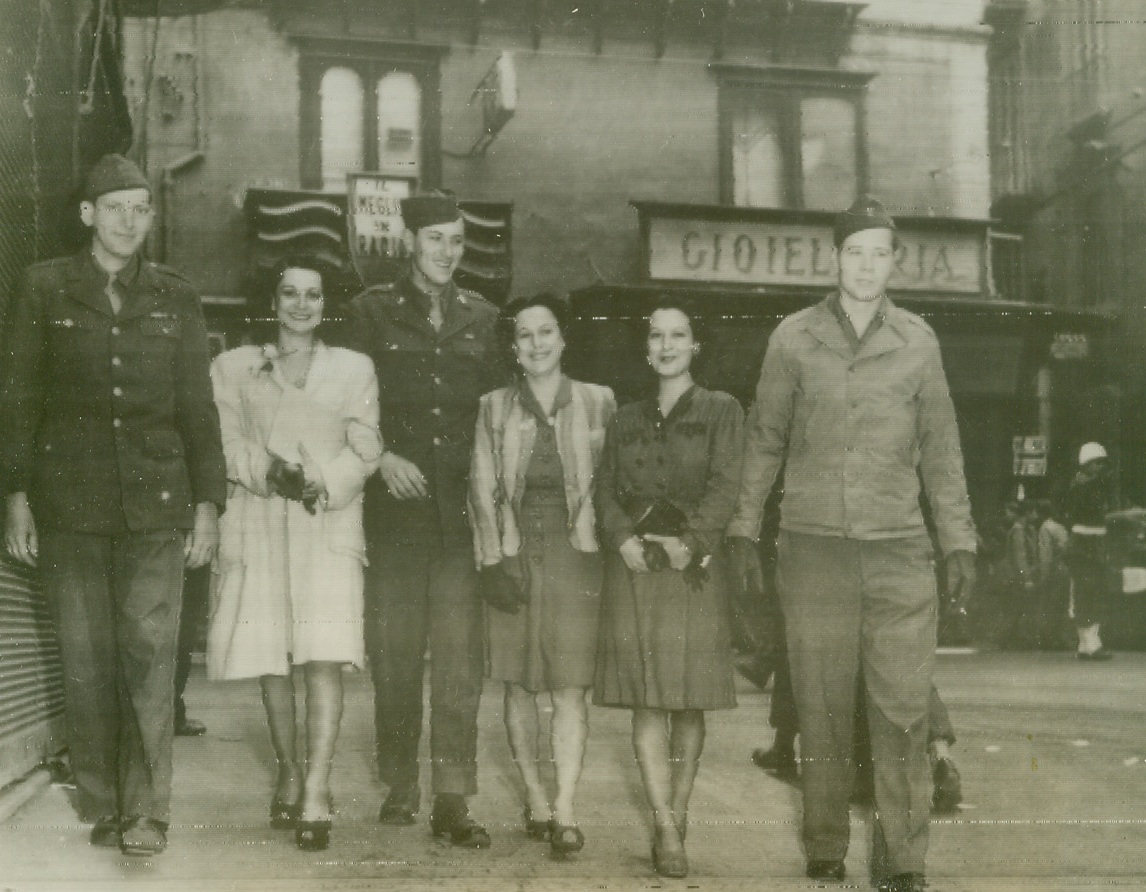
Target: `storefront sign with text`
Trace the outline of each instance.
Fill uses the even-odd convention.
[[[650,279],[832,287],[836,282],[831,226],[653,217],[648,220],[648,270]],[[891,289],[978,293],[983,286],[984,238],[973,232],[917,232],[901,231]]]

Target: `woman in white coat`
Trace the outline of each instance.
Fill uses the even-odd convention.
[[[211,366],[214,391],[220,415],[229,482],[208,633],[208,676],[213,679],[259,678],[278,769],[271,809],[271,826],[295,830],[296,845],[309,851],[327,848],[330,832],[330,769],[343,711],[342,668],[363,665],[363,573],[365,546],[362,525],[362,490],[382,451],[378,427],[378,387],[371,361],[363,354],[327,346],[315,336],[325,308],[321,266],[304,258],[292,258],[279,265],[273,300],[278,335],[274,343],[240,347],[220,355]],[[292,668],[301,665],[306,689],[306,763],[302,766],[296,745],[295,693]]]

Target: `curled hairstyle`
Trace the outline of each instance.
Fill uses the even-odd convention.
[[[688,320],[694,341],[702,347],[701,355],[703,355],[703,348],[707,346],[709,333],[707,322],[695,299],[683,294],[662,294],[654,300],[645,319],[645,324],[643,334],[646,340],[651,330],[651,321],[653,314],[659,310],[675,310],[685,315]]]
[[[250,280],[250,333],[258,342],[273,341],[277,336],[278,327],[276,305],[277,289],[286,270],[294,268],[314,271],[320,275],[324,295],[323,320],[318,329],[319,334],[328,328],[327,323],[337,319],[344,297],[342,291],[346,286],[345,277],[336,265],[318,255],[297,253],[284,256],[269,266],[261,267],[255,271]]]
[[[504,350],[511,363],[515,359],[514,348],[516,333],[516,318],[522,311],[535,307],[541,307],[550,311],[554,318],[563,340],[568,344],[568,335],[571,318],[569,303],[567,299],[553,292],[542,292],[534,295],[517,297],[506,304],[499,315],[499,330]]]

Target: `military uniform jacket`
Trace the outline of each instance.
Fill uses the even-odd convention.
[[[496,331],[497,308],[475,293],[448,285],[443,298],[444,322],[436,332],[428,319],[429,300],[407,278],[389,286],[372,288],[355,298],[347,311],[345,345],[372,358],[379,383],[380,428],[386,449],[414,463],[426,477],[431,499],[403,501],[392,498],[379,474],[368,480],[366,489],[365,524],[368,541],[374,544],[438,543],[470,546],[472,535],[466,518],[467,480],[480,397],[506,381],[498,353]]]
[[[884,299],[879,325],[857,344],[851,341],[833,307],[834,296],[784,319],[770,338],[754,401],[747,419],[742,484],[736,512],[727,534],[755,538],[759,531],[764,504],[782,463],[786,460],[780,527],[793,532],[867,540],[927,535],[918,499],[922,478],[943,553],[976,548],[956,418],[941,361],[939,343],[932,329],[920,318]]]
[[[206,332],[198,297],[188,282],[174,272],[136,258],[115,276],[123,303],[119,314],[113,314],[107,294],[108,274],[99,268],[88,250],[77,255],[32,266],[26,272],[11,310],[4,361],[2,402],[4,425],[0,440],[4,492],[27,492],[37,525],[58,530],[114,535],[130,531],[190,529],[196,503],[211,502],[223,509],[226,483],[218,416],[212,393]]]

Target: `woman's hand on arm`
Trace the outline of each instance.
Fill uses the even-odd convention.
[[[619,551],[626,565],[631,572],[644,573],[650,572],[645,561],[643,544],[640,538],[636,536],[632,536],[621,544]]]

